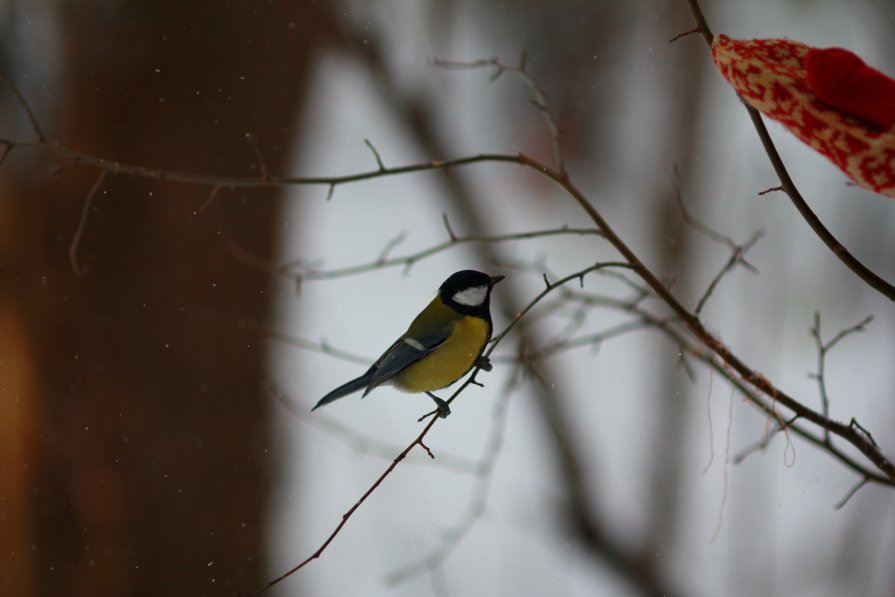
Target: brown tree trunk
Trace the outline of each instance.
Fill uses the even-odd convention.
[[[0,386],[0,509],[0,593],[13,595],[194,595],[227,593],[257,587],[264,573],[264,531],[272,462],[268,452],[270,403],[259,383],[265,352],[256,339],[239,331],[238,319],[266,320],[270,307],[267,276],[239,264],[221,239],[229,237],[263,258],[271,258],[275,243],[276,191],[220,191],[214,204],[201,216],[193,213],[209,196],[209,188],[109,174],[94,197],[76,260],[84,275],[77,277],[67,255],[88,192],[99,174],[95,168],[66,164],[38,150],[15,149],[0,170]],[[255,134],[267,169],[284,172],[313,57],[326,33],[324,9],[310,0],[205,2],[135,1],[95,4],[89,12],[78,3],[60,4],[60,80],[46,82],[58,111],[38,115],[52,140],[117,161],[222,175],[259,175],[260,163],[244,134]]]

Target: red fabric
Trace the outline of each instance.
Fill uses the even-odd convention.
[[[865,64],[861,58],[847,50],[839,48],[818,49],[812,47],[807,54],[805,64],[809,86],[818,99],[832,107],[857,117],[881,129],[887,129],[895,124],[895,80]]]
[[[840,49],[819,50],[788,39],[764,39],[738,40],[720,34],[713,40],[713,59],[718,70],[750,105],[782,124],[809,146],[826,156],[858,185],[895,198],[895,81],[867,66],[855,55]]]

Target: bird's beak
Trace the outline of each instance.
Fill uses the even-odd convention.
[[[490,278],[490,282],[492,287],[505,278],[505,276],[499,275],[497,276],[493,276]]]

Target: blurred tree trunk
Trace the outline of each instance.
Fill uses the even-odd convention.
[[[88,213],[78,260],[84,277],[76,277],[67,255],[87,193],[99,174],[95,168],[65,164],[31,150],[15,150],[0,170],[0,349],[2,397],[0,412],[0,593],[12,595],[204,595],[256,588],[264,574],[264,528],[272,463],[267,451],[269,402],[259,383],[265,352],[256,340],[238,331],[237,319],[266,320],[270,310],[267,276],[240,265],[226,249],[225,235],[263,258],[273,258],[277,206],[275,190],[221,191],[207,213],[193,215],[211,189],[109,174]],[[44,82],[60,108],[44,124],[50,139],[117,161],[221,175],[259,175],[260,163],[244,134],[255,134],[267,169],[285,172],[313,57],[328,33],[326,7],[311,0],[215,3],[133,0],[125,2],[65,3],[58,5],[60,80]]]
[[[655,173],[653,196],[659,198],[653,222],[657,257],[655,269],[672,279],[674,291],[681,297],[700,296],[695,272],[700,272],[700,256],[694,249],[696,232],[684,219],[676,193],[690,212],[699,213],[705,197],[690,180],[702,180],[699,168],[700,133],[703,123],[706,80],[706,68],[691,66],[699,63],[701,47],[688,47],[677,52],[678,63],[666,85],[668,97],[675,99],[666,105],[668,128],[659,137],[665,148],[659,155],[669,156],[669,163]],[[680,361],[670,354],[660,362],[656,376],[656,414],[651,422],[654,447],[647,455],[649,477],[645,554],[661,554],[664,559],[670,558],[674,546],[680,543],[681,524],[685,518],[682,508],[685,503],[686,475],[695,419],[694,400],[706,398],[693,396],[693,383],[688,378]],[[685,179],[669,181],[669,172],[676,168]],[[656,341],[663,351],[669,348],[664,338]],[[670,568],[669,564],[654,555],[652,561]],[[685,14],[679,27],[683,30],[687,25]],[[697,299],[693,299],[689,304],[694,307]],[[723,249],[716,250],[723,257]]]

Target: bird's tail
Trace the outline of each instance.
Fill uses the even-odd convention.
[[[312,409],[312,411],[338,399],[357,391],[367,387],[374,375],[375,371],[375,366],[369,369],[363,376],[350,381],[335,389],[323,397]]]

